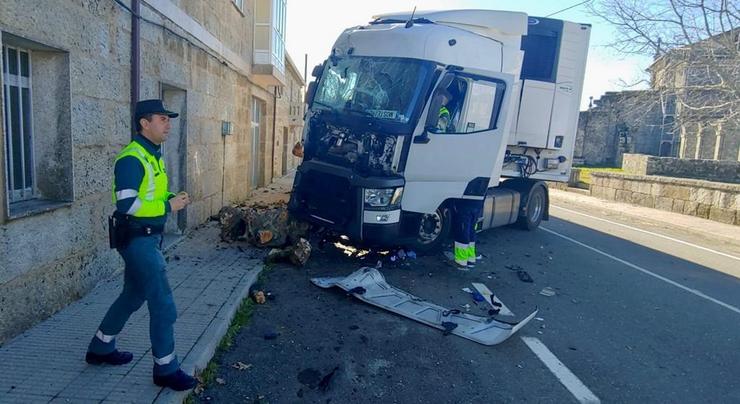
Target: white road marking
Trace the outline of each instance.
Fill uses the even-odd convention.
[[[574,214],[605,222],[632,230],[648,234],[699,249],[705,251],[720,255],[728,258],[740,261],[740,257],[710,249],[705,247],[694,244],[678,239],[661,234],[645,230],[631,226],[609,220],[586,214],[562,207],[551,204],[550,206]]]
[[[595,252],[646,274],[654,277],[667,283],[684,290],[697,296],[719,305],[732,311],[740,314],[740,308],[731,305],[709,296],[700,291],[688,287],[636,265],[622,259],[616,257],[598,249],[585,244],[554,231],[540,226],[542,230],[557,236]]]
[[[580,403],[600,403],[599,398],[594,395],[563,363],[559,361],[557,357],[537,338],[522,336],[522,340],[556,377],[571,393]]]

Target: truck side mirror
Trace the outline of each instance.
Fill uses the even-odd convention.
[[[423,132],[419,135],[414,137],[413,139],[413,143],[420,144],[426,144],[430,142],[429,132],[433,129],[429,127],[425,127]]]
[[[306,93],[305,98],[305,100],[304,98],[306,104],[310,106],[312,104],[314,96],[315,96],[317,84],[315,80],[309,83]]]
[[[319,64],[315,66],[314,67],[311,74],[312,76],[317,78],[321,76],[323,72],[324,68],[324,64]]]

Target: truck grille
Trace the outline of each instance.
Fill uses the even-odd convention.
[[[303,213],[308,215],[321,222],[338,226],[343,226],[351,220],[356,206],[356,197],[348,179],[316,171],[309,171],[301,173],[298,185],[294,197],[298,203],[298,209]]]

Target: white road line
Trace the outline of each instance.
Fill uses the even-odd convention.
[[[540,229],[574,243],[625,265],[677,287],[695,295],[719,305],[732,311],[740,314],[740,308],[731,305],[711,297],[695,289],[690,288],[679,283],[652,272],[639,266],[616,257],[598,249],[585,244],[554,231],[540,226]]]
[[[535,354],[580,403],[600,403],[600,400],[561,362],[557,358],[540,340],[536,338],[523,336],[521,339]]]
[[[678,239],[638,228],[601,218],[586,214],[562,207],[551,204],[550,206],[559,209],[566,211],[570,213],[609,223],[615,225],[662,238],[699,249],[705,251],[720,255],[728,258],[740,261],[740,257],[710,249],[705,247],[694,244]]]

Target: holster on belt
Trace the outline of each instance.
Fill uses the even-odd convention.
[[[133,238],[138,237],[143,237],[161,234],[164,229],[164,225],[156,226],[138,223],[128,215],[122,214],[116,211],[109,218],[109,232],[110,248],[121,249],[126,247]]]
[[[125,248],[129,240],[127,228],[128,229],[129,216],[115,211],[112,215],[108,217],[109,242],[110,248],[115,249]]]

